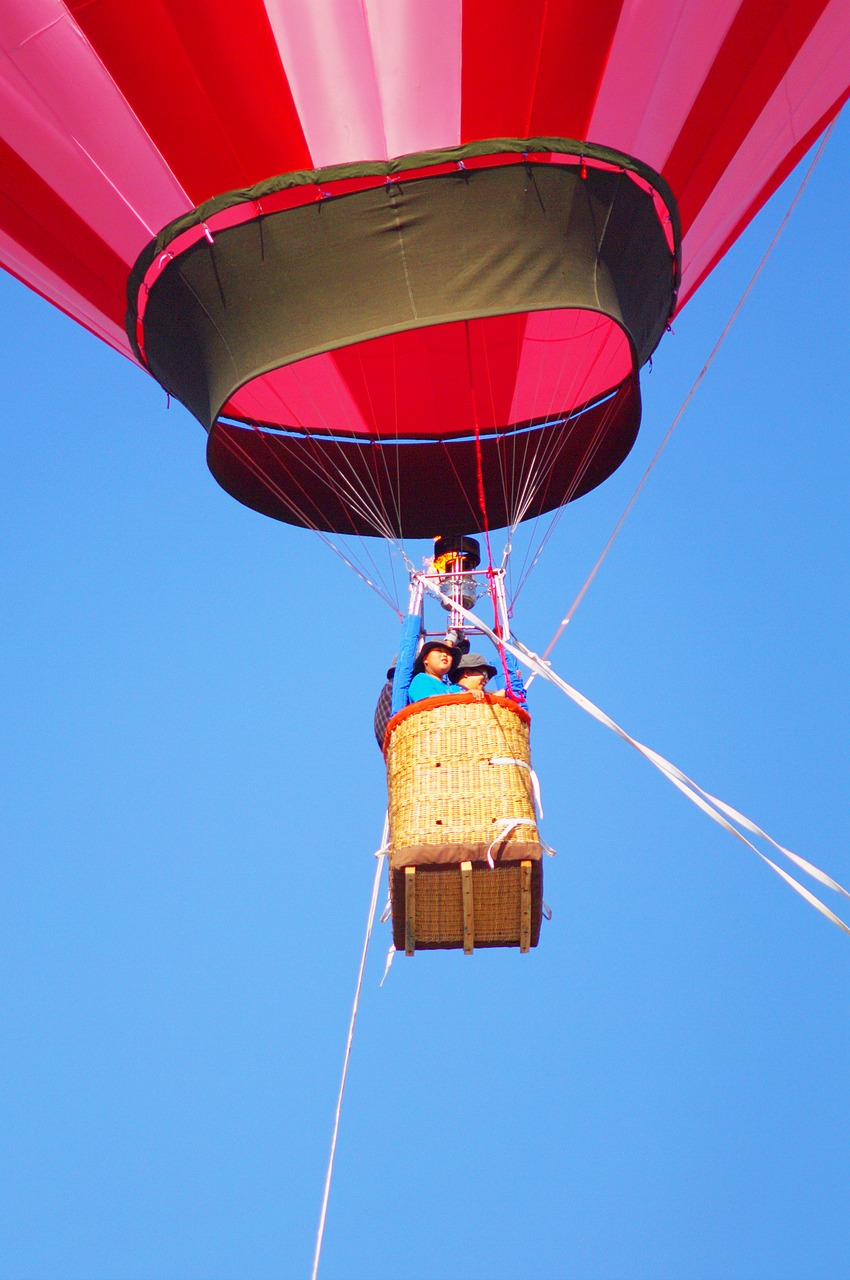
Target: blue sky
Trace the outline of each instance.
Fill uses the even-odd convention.
[[[4,392],[2,694],[2,1139],[0,1143],[0,1275],[5,1280],[255,1280],[308,1275],[345,1036],[385,799],[370,715],[398,631],[395,616],[310,534],[267,521],[228,499],[206,472],[202,430],[147,377],[6,276],[2,278]],[[533,749],[557,860],[546,865],[546,897],[555,912],[536,951],[401,956],[379,990],[390,930],[376,926],[354,1046],[321,1272],[324,1280],[504,1280],[533,1271],[538,1280],[743,1280],[845,1277],[850,1263],[848,1082],[850,943],[626,747],[539,680],[533,688]],[[850,132],[844,119],[745,309],[558,649],[556,668],[623,725],[797,851],[850,883],[847,837],[847,346],[846,169]],[[547,645],[748,280],[796,188],[791,180],[687,308],[644,377],[644,426],[631,458],[607,484],[566,511],[517,608],[516,631],[535,650]]]

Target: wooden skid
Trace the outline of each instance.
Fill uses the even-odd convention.
[[[473,870],[471,862],[466,861],[461,864],[462,905],[463,911],[463,949],[466,954],[472,954],[474,947],[475,933],[473,884]]]
[[[475,947],[514,946],[525,952],[538,944],[542,914],[542,869],[540,861],[502,863],[491,869],[487,863],[466,863],[452,865],[408,867],[392,872],[391,883],[394,945],[408,955],[420,950],[461,948],[469,955]]]
[[[526,952],[530,949],[532,908],[531,887],[531,878],[532,865],[530,861],[525,860],[520,863],[520,936],[519,943],[521,952]]]
[[[415,947],[416,911],[416,891],[415,868],[409,866],[405,871],[405,942],[404,947],[406,955],[413,955]]]

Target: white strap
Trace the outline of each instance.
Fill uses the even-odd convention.
[[[535,820],[524,817],[501,818],[502,828],[493,839],[486,852],[486,858],[491,868],[494,868],[495,864],[492,855],[492,851],[495,846],[505,840],[511,832],[519,826],[524,825],[536,826]]]
[[[381,847],[376,851],[374,856],[379,859],[385,856],[389,856],[390,851],[389,842],[389,816],[388,809],[385,813],[383,826]],[[391,912],[391,897],[388,892],[388,897],[385,906],[379,919],[379,923],[384,923],[390,918]]]
[[[581,708],[639,752],[700,809],[751,850],[812,906],[850,936],[850,927],[793,877],[779,867],[739,831],[731,822],[737,823],[752,834],[764,839],[801,869],[823,884],[848,897],[850,892],[819,868],[781,845],[750,820],[700,787],[664,758],[629,735],[607,715],[555,673],[548,662],[515,640],[500,639],[484,621],[461,605],[455,605],[460,613],[498,646],[504,647],[538,675],[554,684]],[[440,590],[423,579],[426,588],[441,599],[453,604]]]
[[[396,952],[395,943],[391,941],[387,954],[383,974],[379,986],[382,988],[391,968]]]
[[[518,759],[507,757],[491,757],[489,763],[493,765],[510,765],[519,767],[528,771],[531,781],[535,807],[537,816],[542,819],[544,815],[543,811],[539,779],[535,771],[528,762]]]
[[[765,840],[797,866],[822,884],[848,897],[850,893],[827,873],[780,844],[744,815],[729,805],[713,796],[658,753],[633,738],[595,705],[559,677],[546,665],[536,658],[533,665],[541,676],[557,686],[580,707],[634,748],[659,770],[678,789],[703,812],[756,854],[797,893],[812,906],[846,933],[850,934],[850,927],[798,881],[778,866],[749,840],[732,824],[736,823],[751,834]]]
[[[375,851],[374,856],[379,859],[384,856],[388,856],[390,851],[389,830],[389,813],[387,808],[384,816],[380,849]]]

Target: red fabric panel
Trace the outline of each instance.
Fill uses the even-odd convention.
[[[548,0],[527,0],[519,7],[514,0],[464,0],[462,24],[461,143],[495,137],[528,137],[530,116],[540,50],[541,36]]]
[[[194,204],[229,190],[250,185],[281,172],[310,168],[312,164],[262,0],[239,0],[238,6],[209,0],[67,0],[70,10]]]
[[[586,140],[590,121],[624,0],[596,0],[591,4],[577,4],[562,0],[548,7],[528,136],[556,135]]]
[[[403,435],[467,434],[475,430],[476,415],[480,430],[490,430],[508,424],[525,324],[526,315],[511,315],[470,321],[468,350],[466,325],[461,322],[408,331],[335,352],[334,360],[357,406],[368,431],[384,435],[399,432]],[[472,387],[481,389],[474,404]],[[411,386],[417,389],[415,397],[409,394]]]
[[[74,291],[90,302],[93,308],[123,328],[126,283],[130,267],[0,138],[0,223],[7,234],[58,277],[67,282]]]
[[[556,135],[584,140],[624,0],[598,0],[594,5],[570,3],[566,0],[531,0],[519,6],[512,0],[465,0],[463,19],[461,142],[501,136],[525,137]]]
[[[585,404],[621,383],[633,370],[633,355],[629,341],[622,329],[603,314],[576,309],[536,312],[529,315],[523,336],[523,346],[509,422],[521,422],[550,416],[565,407]]]
[[[805,5],[796,0],[745,0],[697,97],[662,172],[677,196],[683,229],[687,231],[822,14],[828,0],[811,0]],[[725,111],[719,110],[722,103],[729,103]]]
[[[223,415],[254,423],[338,434],[405,438],[473,435],[476,427],[485,434],[514,424],[558,417],[594,400],[620,384],[632,371],[631,351],[627,338],[615,323],[597,313],[572,310],[514,314],[473,320],[467,325],[462,321],[401,332],[305,359],[251,380],[223,408]]]
[[[785,159],[782,165],[772,176],[770,180],[755,196],[706,266],[696,278],[687,282],[687,287],[679,296],[676,309],[677,314],[707,277],[762,207],[784,181],[832,120],[838,114],[850,97],[849,88],[836,105],[827,112],[798,143]]]

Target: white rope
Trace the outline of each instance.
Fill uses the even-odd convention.
[[[373,884],[365,935],[347,1037],[342,1072],[335,1113],[331,1144],[325,1180],[311,1275],[311,1280],[317,1280],[339,1128],[342,1104],[350,1058],[353,1038],[369,944],[375,917],[380,883],[388,840],[388,816],[385,815],[381,848],[376,852],[377,864]]]
[[[522,816],[499,818],[502,825],[491,842],[486,852],[486,860],[492,870],[495,866],[493,851],[497,844],[503,843],[516,828],[522,825],[536,827],[536,820]]]
[[[489,761],[490,765],[504,765],[515,766],[526,770],[529,774],[532,787],[535,809],[539,819],[544,817],[539,779],[535,771],[527,761],[509,757],[491,757]]]
[[[386,980],[393,962],[396,952],[395,944],[391,940],[385,960],[385,965],[382,977],[378,987],[382,988]]]
[[[661,755],[632,737],[604,712],[555,673],[548,662],[528,649],[515,638],[511,641],[496,636],[483,620],[461,606],[456,606],[464,616],[490,638],[497,647],[501,645],[535,673],[556,686],[578,706],[638,751],[693,803],[703,812],[751,850],[813,907],[850,936],[850,927],[798,881],[778,866],[741,833],[738,826],[767,842],[796,866],[824,885],[850,898],[850,892],[818,867],[780,844],[739,811],[710,794]],[[422,581],[431,593],[448,600],[436,586],[423,577]]]
[[[776,246],[817,166],[837,121],[837,117],[830,124],[810,165],[779,226],[726,324],[657,449],[584,583],[542,655],[544,660],[548,658],[577,610],[617,537],[687,408],[723,344]],[[528,684],[534,679],[533,673]]]

